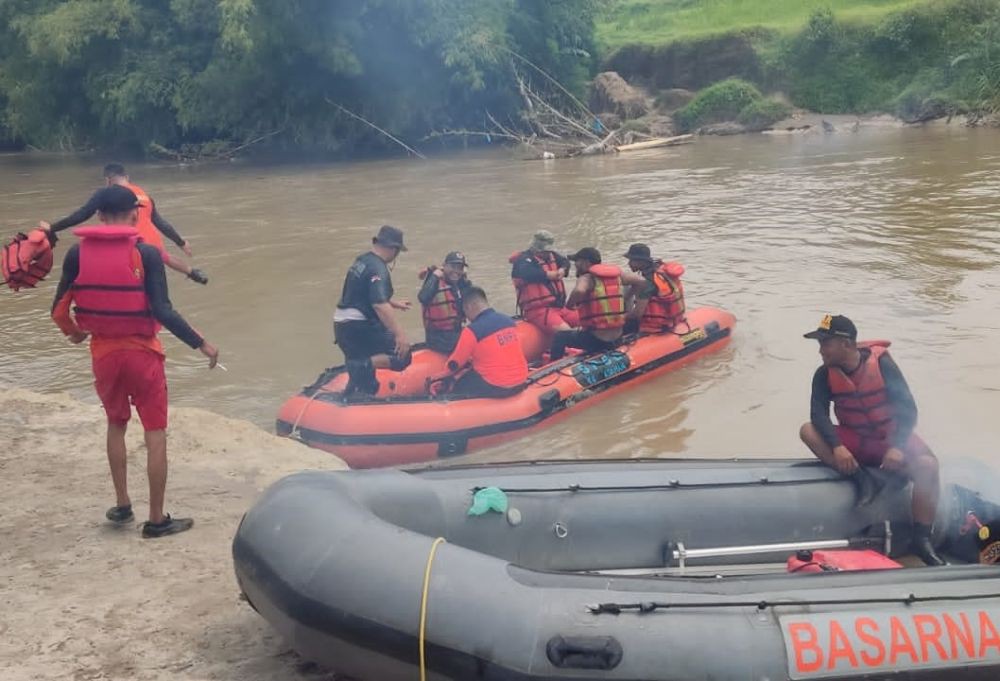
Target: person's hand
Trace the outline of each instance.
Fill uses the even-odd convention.
[[[563,279],[565,276],[563,269],[559,269],[552,272],[548,272],[547,276],[550,281],[557,281]]]
[[[410,344],[405,336],[400,336],[395,339],[395,355],[400,358],[404,358],[410,353]]]
[[[213,368],[217,365],[219,356],[219,350],[213,345],[207,341],[204,341],[199,350],[203,355],[209,358],[209,369]]]
[[[43,230],[46,231],[51,231],[51,224],[43,220],[38,222],[38,228]]]
[[[188,274],[188,278],[197,283],[204,285],[208,284],[208,278],[206,274],[201,270],[196,268],[192,268]]]
[[[189,257],[193,256],[192,250],[188,241],[186,239],[181,246],[182,251]]]
[[[411,309],[412,305],[409,300],[393,300],[389,302],[395,310],[407,311]]]
[[[857,471],[859,467],[858,462],[848,448],[843,445],[839,445],[833,449],[834,467],[837,471],[844,475],[850,475]]]
[[[71,343],[75,344],[79,344],[86,340],[89,335],[88,333],[81,331],[76,331],[78,332],[70,333],[68,337]]]
[[[450,391],[452,382],[452,377],[449,373],[441,376],[430,378],[428,378],[428,382],[427,391],[431,396],[436,397],[446,393]]]
[[[898,447],[890,447],[887,451],[883,458],[880,468],[887,471],[899,471],[903,468],[905,463],[904,454]]]

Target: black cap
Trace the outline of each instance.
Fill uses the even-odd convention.
[[[390,248],[397,248],[403,251],[408,250],[404,244],[403,239],[403,231],[393,226],[383,225],[379,230],[377,235],[373,238],[373,242]]]
[[[601,253],[596,248],[590,247],[584,247],[575,253],[568,256],[568,259],[573,260],[586,260],[593,264],[599,264],[602,260]]]
[[[847,338],[853,341],[857,339],[857,329],[853,322],[845,316],[841,315],[825,315],[821,321],[817,329],[808,333],[804,334],[804,338],[820,340],[837,337]]]
[[[444,264],[453,264],[465,266],[469,266],[463,253],[457,251],[453,251],[448,253],[445,257]]]
[[[94,195],[94,202],[96,206],[96,210],[104,213],[119,214],[128,212],[136,208],[139,202],[135,194],[128,188],[118,185],[112,185],[112,186],[101,189]]]
[[[652,260],[650,248],[646,245],[641,243],[635,243],[630,246],[625,256],[628,260]]]

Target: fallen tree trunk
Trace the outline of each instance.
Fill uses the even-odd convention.
[[[677,136],[665,138],[659,138],[617,146],[617,151],[622,152],[635,151],[683,144],[693,142],[695,136],[692,134],[686,134]]]

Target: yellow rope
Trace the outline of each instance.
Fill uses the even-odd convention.
[[[429,552],[425,569],[421,599],[418,642],[419,648],[419,657],[420,681],[426,681],[425,650],[425,631],[427,604],[431,571],[435,555],[439,545],[447,541],[442,537],[438,537],[434,541]]]

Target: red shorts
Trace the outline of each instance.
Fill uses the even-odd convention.
[[[839,424],[836,428],[837,434],[841,442],[855,457],[860,464],[868,466],[879,466],[886,453],[892,446],[890,442],[886,440],[862,439],[857,432]],[[916,433],[912,432],[902,449],[907,462],[922,454],[930,453],[930,449]]]
[[[131,405],[134,405],[145,430],[150,431],[166,429],[168,408],[167,389],[163,357],[150,351],[125,349],[112,352],[92,361],[96,391],[105,409],[109,423],[126,424],[131,418]]]
[[[538,327],[547,333],[553,333],[558,330],[561,325],[565,324],[572,328],[579,327],[579,315],[577,311],[563,308],[548,307],[527,311],[522,314],[523,319]]]

